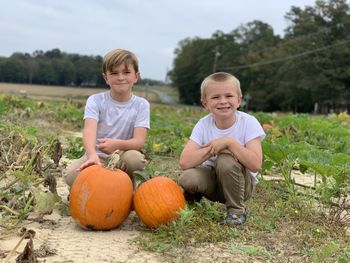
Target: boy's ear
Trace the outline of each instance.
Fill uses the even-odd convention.
[[[205,99],[201,99],[202,106],[206,109],[207,109],[207,103]]]
[[[107,79],[107,77],[105,73],[102,73],[102,75],[106,83],[108,84]]]
[[[141,76],[139,72],[136,72],[135,74],[136,78],[134,82],[132,83],[135,84],[140,80]]]
[[[239,98],[238,96],[238,107],[239,107],[242,101],[243,97],[244,96],[240,96]]]

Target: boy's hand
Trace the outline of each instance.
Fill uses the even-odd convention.
[[[217,155],[221,152],[227,149],[228,149],[228,145],[230,138],[226,137],[222,137],[214,140],[204,145],[203,147],[210,147],[210,152],[212,156]]]
[[[78,171],[81,171],[89,166],[96,164],[97,165],[102,165],[102,164],[98,156],[96,155],[93,156],[88,158],[88,160],[81,165],[78,169]]]
[[[107,154],[109,154],[113,153],[116,149],[117,148],[115,144],[117,142],[113,139],[107,138],[100,138],[102,139],[98,139],[98,143],[99,143],[97,147],[99,150]]]

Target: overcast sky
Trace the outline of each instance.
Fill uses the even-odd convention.
[[[288,25],[284,18],[285,14],[295,5],[304,9],[305,6],[315,6],[315,0],[0,0],[0,56],[8,57],[15,52],[32,53],[37,50],[47,51],[57,47],[64,52],[85,55],[103,55],[112,49],[119,48],[127,49],[134,52],[139,58],[141,77],[146,78],[165,80],[166,73],[172,66],[174,50],[180,41],[188,37],[192,38],[196,36],[203,38],[208,38],[218,30],[228,33],[240,26],[254,20],[258,20],[267,23],[273,27],[275,34],[283,35],[283,31]]]

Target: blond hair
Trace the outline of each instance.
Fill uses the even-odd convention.
[[[124,64],[126,66],[130,64],[132,65],[135,71],[135,72],[139,72],[138,61],[138,60],[135,54],[129,51],[121,49],[116,49],[109,52],[104,56],[102,65],[103,73],[106,75],[107,71],[112,72],[114,67],[117,66]]]
[[[203,81],[200,88],[201,90],[201,99],[205,99],[205,95],[206,90],[211,83],[216,82],[222,82],[229,81],[231,82],[233,87],[236,91],[238,96],[241,97],[242,95],[241,89],[240,87],[240,83],[238,79],[232,75],[228,73],[224,72],[216,72],[206,77]]]

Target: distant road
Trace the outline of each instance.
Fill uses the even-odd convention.
[[[173,98],[173,97],[170,96],[166,93],[162,91],[156,89],[152,89],[152,92],[156,93],[159,97],[160,102],[166,104],[176,104],[176,102]]]

